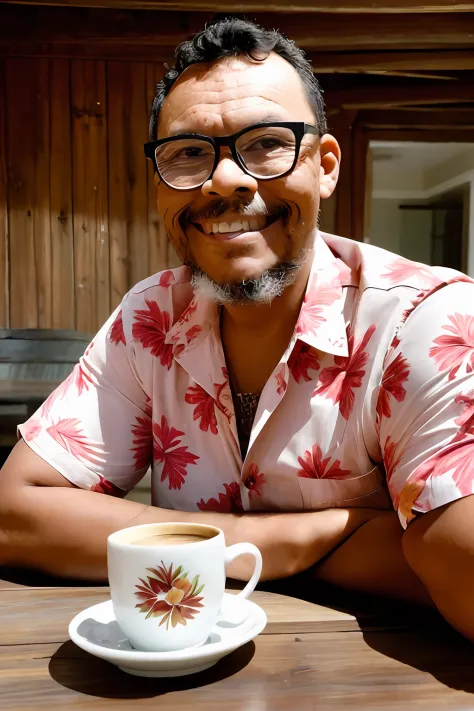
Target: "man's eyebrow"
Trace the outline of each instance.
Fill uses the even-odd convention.
[[[262,123],[269,123],[282,122],[286,119],[282,117],[275,114],[271,114],[260,118],[259,122],[258,120],[248,125],[248,127]],[[186,130],[182,127],[179,128],[168,133],[168,137],[172,137],[177,136],[183,134],[191,134],[210,135],[201,132],[201,131]],[[242,130],[247,127],[246,125]],[[238,134],[238,131],[234,132]]]
[[[258,123],[267,123],[280,122],[284,122],[285,118],[276,114],[270,114],[266,116],[261,118],[259,122],[255,122]]]

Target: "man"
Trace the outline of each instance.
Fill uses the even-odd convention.
[[[265,578],[285,577],[313,567],[316,577],[353,589],[434,604],[452,625],[474,640],[474,525],[472,458],[474,446],[474,283],[459,272],[412,263],[377,248],[317,232],[319,205],[336,187],[340,155],[337,141],[327,133],[320,89],[303,55],[283,36],[234,19],[214,23],[178,49],[176,65],[157,87],[146,151],[155,168],[158,206],[169,237],[185,266],[155,275],[133,288],[93,341],[72,374],[20,430],[21,437],[0,476],[0,564],[30,566],[56,574],[106,579],[106,536],[119,528],[148,522],[178,520],[210,522],[224,529],[228,544],[247,539],[262,548]],[[153,464],[153,507],[121,500]],[[229,572],[238,578],[249,576],[249,562],[243,557]]]

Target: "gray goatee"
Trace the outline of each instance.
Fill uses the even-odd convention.
[[[260,277],[233,284],[218,284],[197,266],[188,264],[192,271],[192,284],[197,298],[201,296],[221,305],[244,305],[269,304],[276,298],[282,295],[286,287],[294,283],[301,264],[301,260],[289,262],[284,262],[274,268],[266,270]]]

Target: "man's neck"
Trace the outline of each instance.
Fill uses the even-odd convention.
[[[305,263],[299,271],[294,283],[286,288],[282,296],[273,300],[271,304],[239,307],[224,307],[221,313],[221,339],[227,366],[234,390],[241,393],[260,393],[289,344],[296,325],[304,297],[311,264]]]

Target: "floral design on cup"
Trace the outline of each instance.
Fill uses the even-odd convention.
[[[156,568],[146,568],[153,576],[147,576],[147,580],[140,578],[141,585],[136,584],[137,591],[135,595],[140,602],[136,606],[142,613],[146,613],[146,618],[155,617],[162,617],[159,626],[165,624],[168,631],[170,622],[173,628],[180,624],[187,626],[187,620],[192,620],[199,612],[202,607],[200,594],[204,588],[204,584],[199,586],[199,574],[190,581],[187,573],[183,572],[182,565],[173,572],[173,562],[167,569],[162,560],[161,565]]]

